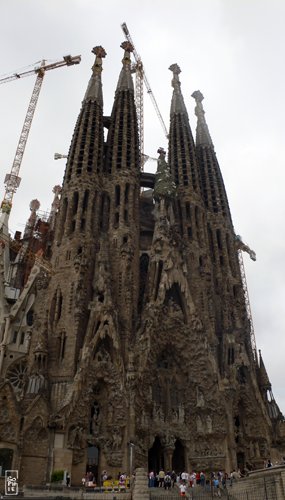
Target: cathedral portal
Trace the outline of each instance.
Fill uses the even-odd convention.
[[[158,473],[160,469],[164,469],[164,451],[159,437],[156,437],[154,441],[153,446],[149,449],[148,456],[148,470],[151,471]]]

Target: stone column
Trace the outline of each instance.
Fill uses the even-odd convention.
[[[165,472],[173,470],[172,469],[172,460],[174,449],[173,447],[166,447],[164,452],[164,456]]]

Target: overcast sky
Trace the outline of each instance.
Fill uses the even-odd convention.
[[[62,182],[66,160],[53,161],[54,152],[67,154],[76,120],[91,72],[94,57],[90,49],[101,44],[107,53],[104,63],[103,79],[105,114],[110,114],[123,53],[119,46],[124,39],[120,24],[126,21],[136,47],[143,61],[147,76],[163,117],[168,127],[171,95],[171,74],[167,67],[176,62],[182,69],[180,79],[193,133],[196,126],[192,91],[200,89],[205,98],[203,102],[210,131],[225,182],[236,233],[258,254],[256,263],[244,255],[257,347],[261,350],[273,387],[273,392],[281,410],[285,413],[284,338],[285,322],[284,308],[285,296],[284,274],[285,266],[284,208],[285,160],[284,134],[285,90],[284,48],[285,44],[285,2],[281,0],[146,0],[103,0],[0,0],[1,18],[0,40],[1,52],[1,75],[22,71],[42,59],[57,60],[68,54],[82,56],[81,65],[56,69],[46,73],[20,172],[22,182],[15,196],[10,221],[11,231],[22,230],[29,215],[29,202],[37,197],[43,211],[50,210],[53,186]],[[0,125],[1,131],[0,174],[2,179],[11,168],[19,137],[35,81],[34,76],[0,85]],[[145,95],[145,153],[155,158],[159,146],[167,147],[166,140],[150,99]]]

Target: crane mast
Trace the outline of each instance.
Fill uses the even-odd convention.
[[[257,349],[256,344],[254,327],[250,303],[248,290],[246,277],[242,253],[243,251],[248,253],[253,261],[256,261],[256,255],[254,251],[250,247],[244,243],[239,235],[236,235],[236,245],[238,253],[238,258],[241,276],[246,309],[247,317],[249,323],[250,331],[250,338],[251,348],[254,366],[257,364]]]
[[[12,167],[10,173],[6,174],[4,182],[5,186],[5,194],[1,206],[2,213],[9,215],[11,210],[13,197],[20,183],[21,179],[19,173],[25,149],[33,118],[40,92],[44,76],[46,71],[67,65],[68,66],[81,63],[81,56],[64,56],[63,60],[50,64],[45,64],[45,61],[43,60],[40,67],[33,70],[20,73],[16,73],[0,80],[0,84],[24,77],[32,75],[36,73],[37,77],[27,111],[17,147]]]
[[[45,72],[40,70],[38,73],[29,104],[24,123],[20,136],[11,170],[5,177],[4,183],[6,187],[4,198],[1,205],[2,211],[9,213],[11,209],[13,196],[20,184],[21,178],[18,176],[27,141],[30,129],[36,106],[39,96]]]
[[[138,125],[140,145],[141,167],[143,167],[145,161],[144,152],[144,126],[143,103],[143,81],[151,99],[156,112],[162,127],[165,137],[168,138],[168,132],[160,111],[156,100],[151,88],[145,72],[141,58],[136,49],[133,41],[127,26],[125,22],[121,24],[122,30],[126,38],[131,44],[133,48],[133,53],[136,63],[135,67],[136,75],[136,97],[135,95],[137,113],[138,121]]]

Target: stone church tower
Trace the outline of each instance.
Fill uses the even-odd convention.
[[[101,76],[103,59],[106,54],[102,47],[93,48],[96,58],[72,139],[62,187],[56,187],[50,218],[45,222],[36,215],[37,203],[31,205],[31,216],[23,237],[18,235],[18,246],[10,249],[11,267],[9,287],[4,279],[3,262],[1,258],[0,309],[0,460],[5,468],[19,469],[22,484],[43,484],[49,481],[53,470],[63,469],[70,472],[73,484],[79,483],[86,470],[92,470],[99,480],[102,469],[114,476],[124,470],[128,473],[138,466],[151,469],[230,470],[236,467],[258,468],[270,456],[284,454],[284,432],[281,414],[272,396],[271,387],[262,358],[257,360],[238,257],[242,244],[235,234],[222,176],[205,118],[201,91],[194,92],[197,119],[196,140],[193,139],[179,78],[180,68],[175,64],[171,65],[173,93],[170,112],[168,163],[164,149],[159,148],[156,174],[141,173],[137,123],[130,55],[132,48],[128,41],[122,44],[124,53],[111,116],[104,116]],[[33,257],[39,249],[44,258]]]

